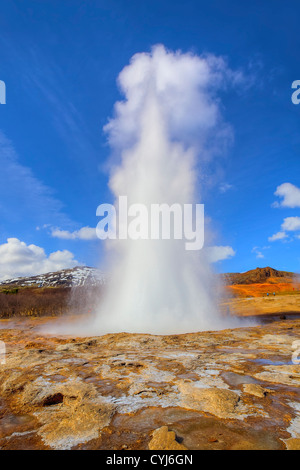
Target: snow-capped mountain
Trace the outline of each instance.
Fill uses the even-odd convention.
[[[27,287],[31,286],[38,287],[57,287],[94,286],[106,284],[107,278],[105,273],[95,268],[79,266],[71,269],[64,269],[56,272],[52,272],[35,276],[27,277],[21,277],[7,280],[0,283],[0,286],[4,286]]]

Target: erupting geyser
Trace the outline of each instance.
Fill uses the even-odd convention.
[[[115,198],[115,206],[118,213],[118,198],[127,198],[128,206],[138,204],[151,211],[152,204],[163,204],[180,206],[203,203],[203,190],[208,162],[212,163],[212,157],[222,151],[227,140],[231,138],[231,128],[222,121],[216,91],[231,81],[237,81],[239,76],[226,67],[224,60],[211,55],[203,57],[179,52],[172,53],[160,45],[154,47],[150,53],[141,53],[134,55],[130,63],[119,75],[119,86],[126,99],[116,103],[114,116],[105,127],[116,163],[112,165],[109,184]],[[136,239],[109,239],[105,241],[108,262],[106,269],[110,276],[106,295],[100,299],[98,308],[94,315],[76,330],[77,334],[100,334],[121,332],[166,334],[183,333],[210,329],[215,330],[234,325],[232,319],[223,317],[218,311],[219,284],[210,267],[206,250],[186,250],[186,238],[156,239],[145,239],[142,226],[143,214],[139,214],[140,227],[136,221]],[[189,234],[195,227],[186,227]],[[209,242],[207,232],[204,241]],[[122,231],[124,227],[116,227]]]
[[[127,196],[129,205],[138,203],[150,208],[150,204],[186,204],[201,203],[201,189],[197,183],[197,169],[201,172],[205,163],[230,134],[229,127],[222,123],[215,92],[233,74],[222,60],[213,56],[199,57],[195,55],[169,52],[162,46],[155,46],[150,53],[136,54],[132,59],[130,65],[124,68],[119,77],[120,88],[126,99],[115,104],[115,117],[105,126],[113,152],[120,160],[111,170],[110,187],[117,200],[121,196]],[[168,240],[119,240],[106,240],[111,278],[106,297],[102,299],[92,324],[87,325],[92,333],[121,332],[142,332],[164,334],[223,328],[225,319],[219,315],[217,305],[218,287],[207,260],[205,250],[195,251],[186,250],[186,239],[172,239]]]

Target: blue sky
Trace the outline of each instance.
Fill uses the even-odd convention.
[[[210,170],[215,177],[205,193],[205,212],[212,220],[216,245],[232,248],[236,254],[216,263],[217,270],[234,272],[269,265],[279,269],[300,271],[300,218],[300,126],[300,107],[291,103],[292,81],[300,79],[299,60],[299,2],[265,1],[242,2],[237,0],[201,1],[132,0],[86,1],[2,1],[1,5],[0,26],[0,79],[6,83],[6,105],[0,105],[0,256],[0,277],[26,274],[38,270],[50,270],[80,263],[95,266],[102,262],[102,245],[86,227],[95,227],[97,223],[96,208],[101,203],[113,200],[108,187],[107,163],[111,152],[103,128],[112,114],[114,103],[121,98],[115,79],[136,52],[148,52],[154,44],[162,43],[169,49],[198,54],[209,53],[226,58],[230,68],[242,71],[247,79],[240,86],[223,91],[220,96],[223,117],[232,127],[234,138],[231,145]]]

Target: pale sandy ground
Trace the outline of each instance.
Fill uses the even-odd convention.
[[[267,296],[262,297],[236,298],[229,299],[222,304],[224,310],[229,307],[231,314],[243,316],[261,315],[270,314],[284,314],[291,313],[300,314],[300,294],[293,294],[291,295],[280,295],[265,297]]]

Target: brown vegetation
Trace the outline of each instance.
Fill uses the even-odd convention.
[[[57,287],[45,288],[28,287],[26,288],[4,288],[0,290],[0,318],[8,318],[20,316],[59,316],[66,313],[78,314],[90,312],[95,306],[96,298],[98,299],[100,287],[90,288],[83,287],[69,288],[61,288]]]

